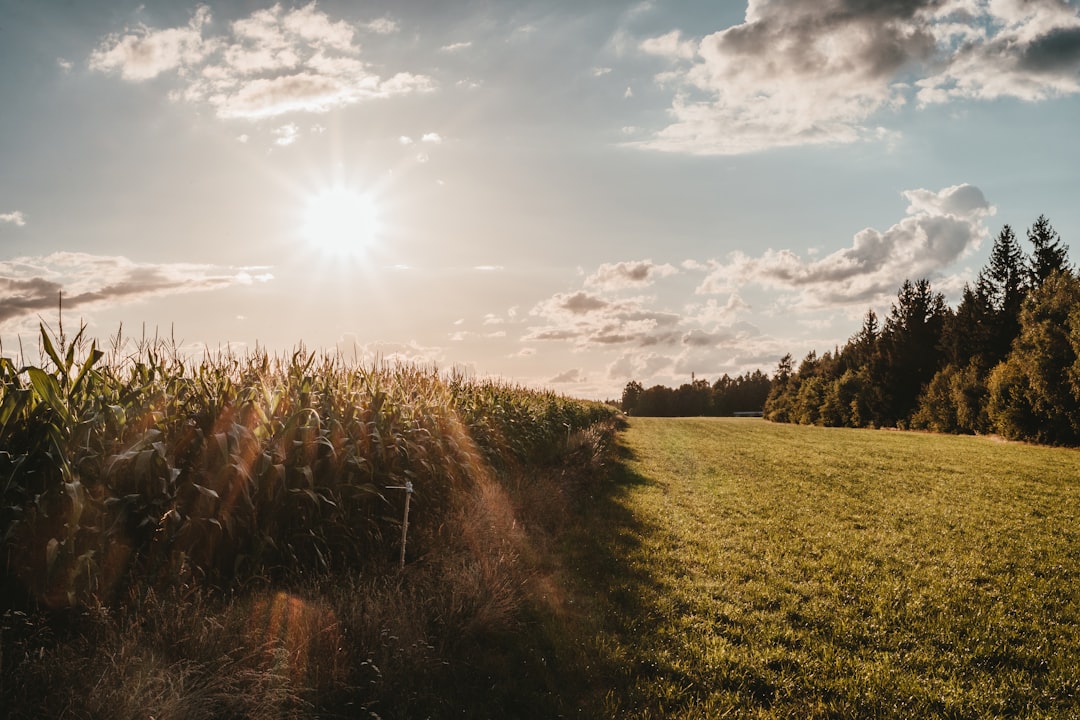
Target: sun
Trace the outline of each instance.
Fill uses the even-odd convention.
[[[302,230],[304,237],[312,244],[327,253],[338,255],[354,255],[364,252],[377,237],[379,229],[378,207],[372,194],[359,192],[345,187],[337,186],[323,191],[311,197],[306,205]]]

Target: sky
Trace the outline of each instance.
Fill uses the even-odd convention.
[[[656,0],[642,2],[473,0],[333,1],[0,0],[0,353],[36,362],[39,322],[98,339],[168,337],[186,352],[330,350],[351,361],[414,362],[588,398],[617,398],[628,381],[669,385],[775,368],[782,355],[831,350],[855,334],[868,308],[886,315],[903,280],[926,278],[953,306],[988,258],[993,238],[1008,223],[1020,236],[1043,213],[1080,259],[1080,8],[1075,0]]]

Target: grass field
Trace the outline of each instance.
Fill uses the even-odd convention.
[[[738,419],[639,419],[624,434],[615,488],[587,510],[579,531],[567,540],[564,574],[573,591],[561,604],[573,618],[563,658],[581,674],[582,706],[593,716],[630,718],[1080,717],[1080,452],[1004,443],[987,438],[793,426]]]

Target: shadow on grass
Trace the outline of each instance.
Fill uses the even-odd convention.
[[[626,640],[641,630],[655,608],[655,600],[662,589],[644,564],[629,561],[639,552],[643,539],[659,531],[658,527],[644,521],[630,509],[627,497],[637,488],[658,484],[630,467],[636,456],[620,437],[607,470],[604,482],[587,507],[579,508],[578,521],[568,526],[559,549],[560,576],[569,612],[542,616],[540,626],[559,662],[555,674],[560,689],[557,708],[561,717],[614,717],[632,678],[657,671],[658,667],[637,667],[640,663],[624,653]]]
[[[621,439],[612,449],[602,478],[594,478],[554,533],[537,577],[530,584],[521,622],[513,630],[493,629],[456,642],[441,668],[432,668],[426,681],[429,690],[404,708],[378,707],[382,718],[415,717],[518,718],[523,720],[564,717],[604,717],[609,694],[626,684],[627,670],[618,654],[609,651],[622,645],[629,626],[647,615],[658,590],[651,575],[625,561],[656,528],[643,523],[630,509],[625,497],[635,488],[656,483],[629,467],[636,455]],[[612,648],[605,645],[605,636],[619,639]]]

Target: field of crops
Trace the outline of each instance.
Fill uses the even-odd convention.
[[[75,716],[144,717],[148,704],[156,717],[297,716],[327,707],[357,711],[405,688],[418,667],[448,668],[454,642],[471,641],[511,620],[522,589],[520,509],[540,476],[557,484],[531,496],[551,498],[576,457],[586,467],[611,433],[612,408],[548,393],[409,366],[351,366],[338,357],[300,351],[282,358],[260,353],[186,360],[165,343],[145,344],[126,354],[115,347],[104,352],[79,336],[66,341],[41,331],[42,362],[26,366],[0,357],[0,532],[3,564],[0,705],[29,717],[53,714],[83,691]],[[407,537],[403,531],[407,487],[411,491]],[[402,699],[393,716],[408,716],[410,703]],[[251,617],[274,630],[253,631]]]
[[[778,425],[758,420],[636,418],[624,437],[620,487],[591,510],[589,530],[567,543],[582,627],[575,632],[577,657],[588,658],[594,695],[585,705],[593,717],[628,718],[1060,718],[1080,716],[1080,453],[1074,450],[1005,443],[989,438]]]

